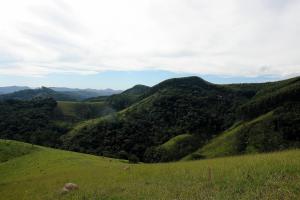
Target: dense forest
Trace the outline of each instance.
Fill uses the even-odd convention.
[[[13,139],[49,146],[53,146],[70,150],[106,156],[146,162],[161,162],[177,160],[186,158],[195,159],[209,157],[208,149],[216,148],[226,144],[227,149],[213,154],[214,156],[231,155],[244,153],[263,152],[300,147],[300,139],[299,135],[300,127],[300,77],[282,81],[266,83],[218,85],[210,83],[198,77],[187,77],[166,80],[152,87],[138,85],[122,93],[106,97],[91,98],[79,103],[57,102],[48,96],[36,96],[22,100],[10,100],[7,94],[0,104],[1,109],[0,120],[0,138]]]
[[[10,139],[29,142],[34,144],[38,144],[43,145],[54,147],[60,147],[61,145],[60,136],[66,133],[68,130],[66,126],[63,126],[63,122],[55,122],[56,115],[55,110],[57,105],[56,101],[50,98],[36,98],[29,101],[13,100],[5,100],[0,103],[0,138],[5,139]]]

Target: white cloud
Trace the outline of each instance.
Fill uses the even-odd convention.
[[[3,2],[0,8],[0,74],[40,76],[52,73],[60,73],[73,72],[83,74],[88,74],[108,70],[142,70],[154,68],[163,70],[209,74],[248,76],[268,75],[287,76],[300,73],[300,1],[294,0],[200,0],[112,0],[108,1],[100,0],[29,0],[23,1],[12,0]]]

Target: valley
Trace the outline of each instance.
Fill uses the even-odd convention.
[[[239,199],[297,199],[300,195],[300,125],[300,77],[275,82],[248,84],[236,84],[222,85],[210,83],[198,77],[185,77],[166,80],[152,87],[137,85],[118,94],[88,98],[81,100],[71,100],[69,95],[46,88],[34,90],[25,90],[3,95],[0,104],[0,183],[1,199],[26,199],[30,200],[41,199],[107,200],[128,199]],[[64,184],[75,185],[77,189],[73,191],[63,190]]]

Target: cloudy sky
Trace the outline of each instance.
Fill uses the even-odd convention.
[[[275,80],[300,75],[300,0],[159,0],[28,0],[24,1],[16,0],[10,0],[1,2],[0,11],[0,85],[58,86],[102,88],[107,87],[123,89],[137,83],[154,84],[163,79],[187,75],[197,75],[202,76],[214,82],[239,82],[244,80],[248,82]]]

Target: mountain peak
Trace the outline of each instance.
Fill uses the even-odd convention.
[[[208,88],[212,86],[213,86],[213,84],[208,82],[201,78],[197,76],[190,76],[188,77],[174,78],[166,80],[156,85],[152,88],[152,92],[165,88],[186,88],[190,89],[197,88]]]
[[[137,84],[139,85],[136,85],[131,88],[124,91],[123,94],[130,94],[134,95],[138,94],[139,95],[144,93],[148,91],[150,88],[149,86],[144,86],[146,85]]]

